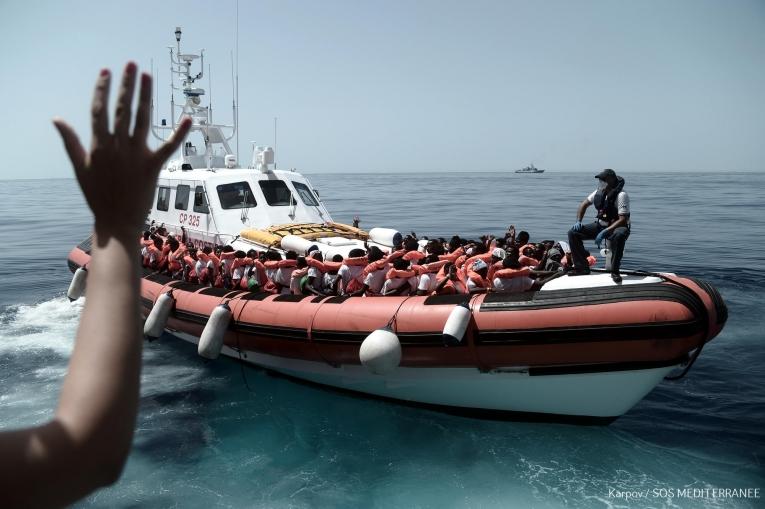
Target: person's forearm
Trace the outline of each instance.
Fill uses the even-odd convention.
[[[82,445],[85,456],[82,461],[107,462],[100,468],[120,470],[130,449],[138,402],[142,340],[140,332],[139,297],[140,269],[133,239],[135,232],[114,236],[97,231],[91,254],[86,299],[69,368],[62,390],[56,417],[68,430],[76,446]],[[105,457],[104,451],[115,451]]]
[[[587,209],[589,207],[589,203],[587,200],[583,200],[585,201],[581,202],[578,208],[577,213],[577,220],[580,221],[583,219]]]

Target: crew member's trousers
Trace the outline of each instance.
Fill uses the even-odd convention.
[[[588,268],[587,255],[583,243],[584,240],[589,240],[594,239],[601,230],[605,229],[597,220],[595,222],[585,225],[578,232],[571,229],[568,233],[568,239],[571,251],[574,267],[577,270],[583,270]],[[611,251],[611,272],[615,273],[619,272],[625,245],[630,233],[630,226],[623,226],[613,230],[608,238]]]

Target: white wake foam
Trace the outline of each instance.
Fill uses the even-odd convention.
[[[74,302],[69,302],[67,298],[62,296],[41,303],[30,305],[18,305],[6,311],[11,314],[10,320],[0,329],[0,352],[9,353],[34,350],[49,349],[68,357],[71,353],[74,339],[81,311],[84,303],[84,298]]]

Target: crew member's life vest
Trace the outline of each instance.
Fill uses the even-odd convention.
[[[597,219],[604,221],[609,225],[616,221],[619,217],[617,205],[617,199],[619,194],[623,189],[625,182],[622,177],[617,177],[617,183],[615,187],[607,192],[604,190],[598,190],[595,195],[593,203],[597,211]]]

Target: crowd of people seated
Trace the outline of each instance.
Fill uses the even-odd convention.
[[[235,250],[231,245],[199,247],[189,241],[183,227],[180,238],[168,233],[162,225],[143,232],[140,241],[143,266],[176,279],[205,286],[279,294],[372,296],[469,294],[488,292],[518,293],[537,289],[572,265],[570,250],[565,242],[544,241],[532,243],[527,231],[517,233],[512,225],[502,237],[484,236],[477,240],[463,239],[456,235],[448,239],[419,239],[413,231],[387,253],[374,245],[352,249],[345,258],[339,254],[327,261],[316,247],[301,257],[293,250],[282,254],[275,250]],[[588,254],[591,266],[596,259]]]

